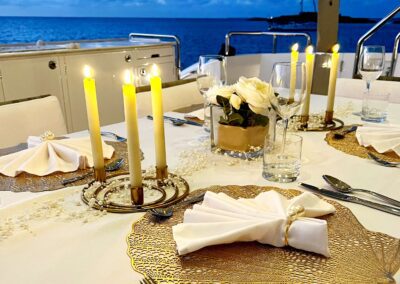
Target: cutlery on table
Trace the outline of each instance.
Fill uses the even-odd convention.
[[[154,216],[158,218],[164,218],[164,219],[168,218],[172,216],[174,211],[174,206],[168,206],[170,207],[166,207],[154,208],[150,210],[150,213]],[[202,193],[202,194],[195,196],[189,199],[174,205],[187,205],[196,203],[202,201],[204,198],[205,193]]]
[[[118,141],[119,142],[126,142],[127,140],[126,138],[118,135],[112,132],[103,131],[102,130],[101,135],[104,136],[110,137]]]
[[[334,138],[337,139],[341,139],[345,138],[346,134],[356,131],[358,126],[357,125],[353,125],[353,126],[342,129],[334,133]]]
[[[322,175],[323,179],[336,190],[343,193],[348,193],[350,194],[354,192],[360,192],[372,195],[373,196],[385,201],[395,206],[400,208],[400,201],[391,198],[373,191],[363,189],[353,188],[349,185],[343,181],[340,180],[332,176],[328,175]]]
[[[304,183],[300,183],[301,185],[302,186],[308,189],[317,194],[320,194],[325,196],[343,201],[350,202],[362,205],[382,211],[391,214],[395,215],[400,216],[400,208],[392,207],[390,206],[377,203],[367,200],[345,194],[338,192],[325,189]]]
[[[369,157],[379,164],[386,167],[399,167],[400,165],[400,163],[398,162],[393,162],[387,161],[378,157],[370,152],[367,153]]]
[[[158,283],[151,277],[150,276],[146,277],[141,280],[140,279],[140,284],[154,284]]]
[[[202,124],[200,123],[189,120],[177,118],[166,116],[164,116],[164,119],[171,121],[174,126],[180,126],[184,124],[187,124],[197,126],[202,126]],[[146,117],[151,120],[153,120],[153,116],[149,115]]]
[[[124,160],[123,158],[120,158],[106,165],[105,168],[106,171],[109,172],[115,171],[121,168],[123,164]],[[64,186],[71,183],[84,179],[89,176],[93,174],[93,172],[90,172],[83,175],[67,179],[63,179],[61,182]]]

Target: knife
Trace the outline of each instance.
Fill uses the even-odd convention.
[[[177,118],[166,116],[164,116],[164,119],[171,120],[169,121],[175,122],[173,121],[182,122],[186,124],[197,126],[203,126],[202,124],[194,121],[183,119]],[[148,115],[147,118],[151,120],[153,120],[153,117],[150,115]]]
[[[314,192],[315,193],[330,197],[336,199],[348,202],[350,202],[362,205],[382,211],[388,213],[395,215],[400,216],[400,209],[393,207],[377,203],[367,200],[353,196],[346,195],[346,194],[329,190],[321,188],[319,188],[315,186],[303,183],[300,183],[300,185]]]

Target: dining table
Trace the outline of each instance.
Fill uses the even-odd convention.
[[[54,191],[34,192],[12,192],[5,190],[0,190],[0,283],[139,283],[143,276],[133,270],[128,256],[126,239],[134,223],[146,213],[119,214],[115,213],[107,213],[87,208],[80,200],[80,194],[84,185],[66,187]],[[339,178],[356,188],[368,189],[400,200],[400,168],[381,166],[372,160],[359,157],[337,150],[325,141],[326,131],[297,131],[303,138],[300,174],[296,181],[288,183],[275,183],[262,178],[263,158],[245,160],[210,152],[209,134],[201,127],[187,124],[176,126],[165,120],[165,134],[168,168],[171,172],[179,174],[188,182],[191,191],[207,188],[214,185],[244,185],[272,186],[284,189],[296,189],[302,191],[308,191],[299,183],[305,183],[324,188],[330,188],[321,176],[329,175]],[[366,229],[383,233],[395,238],[400,238],[400,217],[360,205],[336,200],[351,211]],[[153,122],[145,116],[139,119],[140,146],[144,154],[142,169],[154,168],[155,160]],[[364,123],[358,114],[362,103],[360,99],[337,96],[335,103],[335,117],[339,118],[347,125]],[[400,124],[400,104],[390,103],[388,107],[388,120],[382,124]],[[326,103],[326,96],[313,96],[311,100],[311,112],[323,113]],[[110,131],[126,138],[125,122],[102,126],[102,131]],[[70,138],[88,136],[88,131],[67,134]],[[176,112],[167,112],[169,116],[183,118],[184,114]],[[396,272],[395,278],[400,284],[400,273]]]

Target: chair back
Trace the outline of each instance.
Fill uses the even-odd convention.
[[[48,130],[53,132],[57,136],[63,135],[67,133],[66,125],[60,105],[57,97],[49,95],[47,96],[16,102],[10,102],[0,105],[0,148],[13,146],[27,141],[28,136],[39,136]]]

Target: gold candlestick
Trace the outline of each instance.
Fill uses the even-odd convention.
[[[133,205],[143,205],[144,201],[143,186],[132,186],[131,184],[131,200]]]
[[[161,168],[156,166],[156,179],[159,180],[163,180],[167,178],[168,178],[168,166],[163,167]]]
[[[325,123],[328,124],[332,124],[333,122],[333,115],[334,111],[326,111],[325,114]]]

